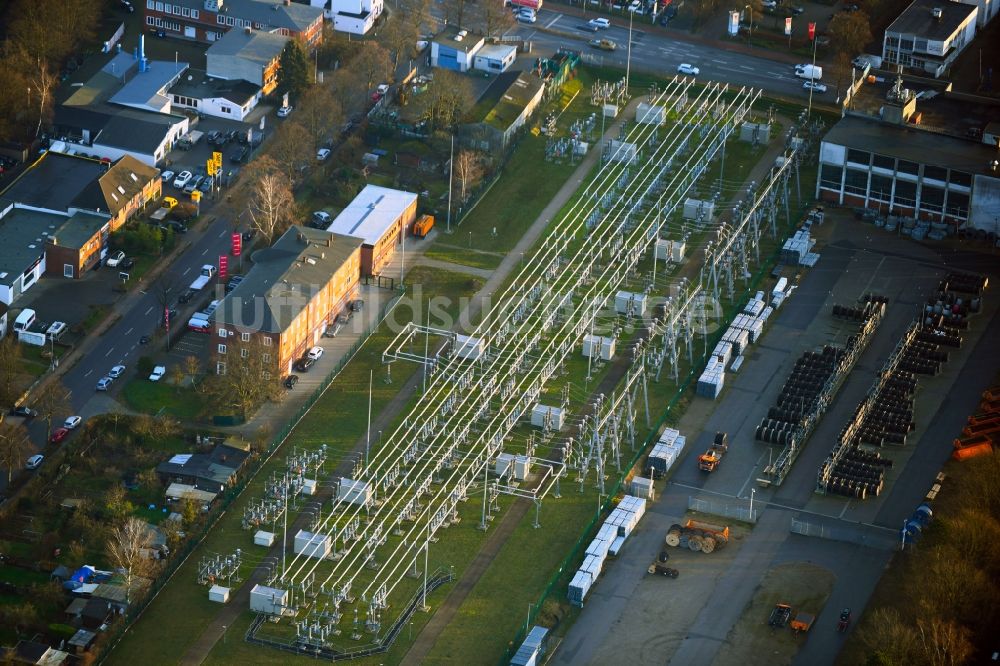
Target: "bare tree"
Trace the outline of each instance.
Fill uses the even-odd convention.
[[[447,128],[451,127],[460,120],[472,105],[474,99],[471,86],[468,79],[448,70],[440,70],[435,73],[435,79],[430,83],[426,92],[421,95],[422,111],[434,128]]]
[[[145,521],[133,516],[128,518],[118,527],[114,529],[107,543],[107,555],[114,565],[124,571],[126,592],[126,604],[130,603],[130,597],[132,590],[134,578],[149,572],[151,568],[151,561],[145,551],[151,540],[150,528]]]
[[[400,60],[406,61],[413,57],[418,37],[418,23],[402,13],[392,18],[381,34],[382,39],[392,58],[393,67],[398,67]]]
[[[197,376],[201,373],[201,363],[198,357],[194,355],[189,355],[184,360],[184,370],[187,375],[191,377],[192,385],[197,392],[198,389]]]
[[[467,17],[467,11],[470,0],[446,0],[444,4],[445,19],[447,24],[457,26],[460,28],[465,26],[464,22]]]
[[[71,392],[59,379],[53,379],[45,384],[38,394],[32,400],[32,407],[38,411],[39,417],[43,419],[46,425],[46,441],[51,434],[53,425],[57,414],[66,414]]]
[[[310,88],[300,98],[296,114],[297,120],[308,134],[311,141],[311,148],[314,152],[334,138],[343,122],[343,109],[340,102],[334,94],[331,86],[323,85],[318,85]]]
[[[169,307],[180,294],[183,289],[183,284],[174,271],[164,271],[157,276],[148,289],[153,295],[159,306],[159,310],[161,318]]]
[[[973,652],[973,647],[970,640],[971,632],[968,627],[961,626],[951,620],[933,615],[919,618],[916,623],[922,649],[920,662],[934,666],[957,666],[967,663]]]
[[[256,410],[264,401],[280,399],[282,393],[274,349],[263,345],[256,336],[251,336],[251,342],[228,345],[227,353],[225,357],[225,374],[212,376],[206,382],[206,389],[216,409],[231,410],[245,416]]]
[[[28,378],[20,363],[22,350],[13,335],[9,335],[0,340],[0,408],[12,408],[22,396],[27,385]]]
[[[310,163],[314,157],[314,153],[312,149],[312,137],[302,125],[294,121],[285,121],[275,134],[270,152],[270,156],[281,169],[290,184],[295,185],[300,179],[303,172],[302,168]]]
[[[175,386],[175,392],[179,392],[186,376],[185,370],[181,366],[180,364],[173,364],[169,371],[171,383]]]
[[[849,59],[863,52],[867,44],[872,41],[872,36],[869,16],[864,12],[839,12],[829,21],[828,30],[831,37],[831,44],[836,52],[844,54]]]
[[[23,425],[14,423],[3,419],[0,423],[0,462],[8,471],[8,485],[13,477],[13,470],[22,468],[27,458],[33,452],[26,430]]]
[[[269,245],[289,227],[293,221],[295,204],[290,182],[274,161],[269,158],[261,158],[257,163],[258,173],[251,193],[248,209],[252,227],[258,231]]]
[[[382,46],[375,42],[364,42],[364,47],[360,49],[360,52],[352,65],[358,73],[365,85],[365,94],[372,90],[376,83],[388,82],[392,80],[393,64],[388,51]]]
[[[460,192],[459,201],[465,204],[468,194],[468,190],[475,186],[484,174],[482,157],[480,153],[470,150],[462,150],[455,156],[454,173],[460,184]]]
[[[480,2],[477,6],[478,25],[487,38],[501,35],[515,27],[516,23],[513,13],[500,2]]]
[[[917,663],[915,659],[917,651],[914,646],[919,639],[914,628],[904,620],[894,608],[879,608],[874,610],[865,625],[858,633],[859,638],[872,655],[877,655],[885,663],[903,664],[910,663]]]

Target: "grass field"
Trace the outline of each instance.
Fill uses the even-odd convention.
[[[314,449],[327,444],[329,458],[334,461],[344,460],[365,433],[370,369],[376,369],[372,391],[374,416],[379,413],[416,369],[414,365],[396,363],[392,373],[393,384],[385,384],[380,355],[395,335],[387,325],[381,325],[336,379],[335,385],[325,393],[291,434],[283,449],[265,465],[195,552],[135,624],[108,658],[109,663],[131,664],[139,660],[152,664],[171,664],[177,661],[215,615],[219,606],[207,600],[207,588],[195,584],[197,560],[202,554],[231,553],[237,546],[245,550],[245,574],[260,563],[261,551],[251,546],[252,534],[240,528],[244,506],[262,496],[265,482],[272,472],[285,469],[285,455],[293,447]],[[468,276],[418,266],[407,275],[407,282],[413,291],[418,283],[424,293],[447,299],[447,312],[457,314],[458,303],[471,294],[474,285]],[[417,305],[403,301],[394,318],[401,322],[412,316]],[[148,645],[154,641],[170,646],[154,655],[149,654]],[[221,650],[234,643],[242,644],[242,634],[236,640],[218,644]],[[253,654],[268,655],[269,651],[256,650]]]
[[[148,414],[168,414],[186,422],[194,421],[201,415],[205,407],[205,396],[190,388],[177,388],[165,378],[158,382],[152,382],[143,377],[137,377],[130,380],[122,394],[130,408]]]

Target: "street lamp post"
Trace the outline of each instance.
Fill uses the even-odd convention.
[[[634,15],[635,12],[629,10],[629,15],[630,19],[629,24],[626,71],[625,84],[625,92],[627,97],[629,87],[630,79],[631,45],[632,47],[632,31]]]
[[[752,5],[746,4],[745,8],[749,10],[750,14],[750,20],[748,32],[748,47],[752,48],[752,40],[753,18],[753,12]]]

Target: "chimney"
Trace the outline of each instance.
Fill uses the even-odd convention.
[[[932,16],[935,20],[940,21],[942,17],[943,12],[941,8],[933,8],[931,12]]]

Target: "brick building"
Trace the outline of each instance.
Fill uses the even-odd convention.
[[[359,285],[362,239],[294,225],[270,247],[255,253],[253,267],[239,285],[223,299],[213,316],[212,347],[217,373],[225,374],[227,361],[235,356],[249,354],[251,348],[267,356],[263,361],[274,364],[275,372],[283,374],[289,371],[294,361],[319,341],[326,328],[357,294]]]
[[[158,0],[147,0],[144,4],[144,21],[148,28],[163,31],[167,36],[185,38],[201,42],[215,42],[232,28],[260,30],[303,39],[307,44],[314,45],[321,39],[323,22],[323,9],[285,0],[170,0],[165,2]]]

